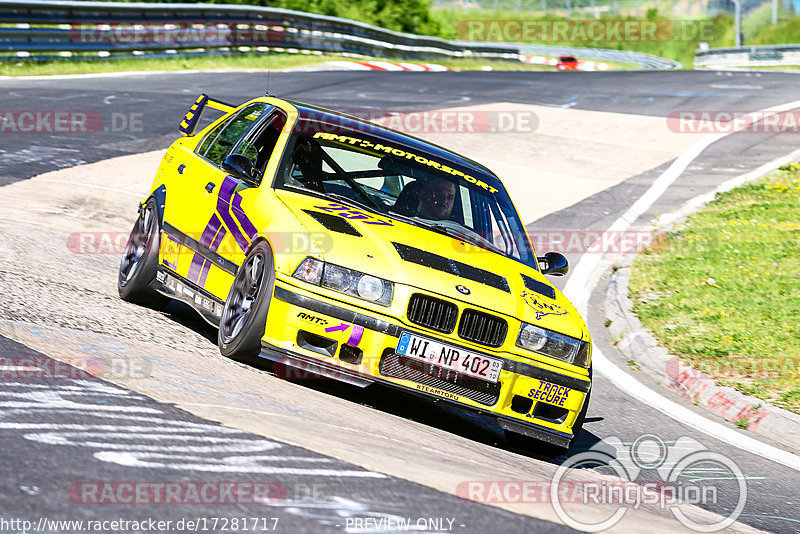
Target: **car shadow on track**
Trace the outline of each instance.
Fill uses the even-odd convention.
[[[175,300],[171,300],[164,310],[159,310],[165,315],[179,324],[194,331],[215,345],[217,344],[217,329],[202,319],[195,310],[185,303]]]
[[[603,421],[603,417],[588,417],[581,433],[569,453],[558,456],[550,456],[541,452],[535,440],[508,440],[494,418],[488,415],[478,414],[435,399],[429,399],[382,385],[373,385],[363,388],[320,377],[313,377],[304,372],[305,379],[290,379],[279,377],[293,383],[352,402],[366,406],[487,445],[558,465],[568,457],[591,448],[602,439],[587,429],[592,423]]]
[[[473,441],[554,464],[560,464],[568,457],[592,448],[601,439],[590,431],[592,423],[603,421],[602,417],[587,417],[582,431],[569,453],[559,456],[549,456],[538,451],[537,442],[533,440],[509,440],[493,417],[465,410],[438,399],[430,399],[378,384],[363,388],[315,375],[304,370],[301,374],[303,378],[289,378],[273,371],[271,361],[260,360],[249,364],[255,368],[270,372],[276,377],[347,401],[356,403],[466,438]],[[201,335],[216,346],[217,340],[217,329],[205,322],[190,306],[173,300],[162,312],[171,319]]]

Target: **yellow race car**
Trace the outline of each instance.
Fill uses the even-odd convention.
[[[182,137],[169,147],[158,169],[149,196],[143,200],[120,266],[118,285],[121,298],[147,305],[160,305],[170,297],[187,303],[219,329],[218,342],[222,355],[242,360],[260,357],[362,386],[378,382],[492,416],[511,437],[526,436],[544,442],[539,450],[567,450],[582,427],[591,388],[591,341],[586,325],[570,303],[543,275],[565,275],[567,260],[556,252],[537,257],[510,197],[498,177],[480,164],[433,144],[345,115],[267,95],[234,107],[203,95],[198,98],[181,124]],[[195,134],[202,112],[209,107],[223,112],[222,116]]]

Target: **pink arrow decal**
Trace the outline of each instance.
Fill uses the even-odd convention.
[[[336,326],[329,327],[325,329],[326,333],[328,333],[338,331],[345,331],[349,329],[350,325],[346,323],[341,323],[340,325]]]

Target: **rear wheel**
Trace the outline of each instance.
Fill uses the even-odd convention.
[[[170,299],[154,290],[151,285],[155,279],[158,263],[158,258],[160,245],[161,225],[156,208],[155,199],[150,198],[141,210],[132,230],[124,250],[119,269],[118,282],[118,289],[120,297],[124,300],[159,309],[163,308],[169,303]]]
[[[261,349],[261,340],[265,331],[267,315],[275,282],[274,259],[270,246],[262,240],[254,246],[237,272],[233,282],[221,316],[218,335],[218,343],[220,351],[224,356],[243,361],[256,359]]]

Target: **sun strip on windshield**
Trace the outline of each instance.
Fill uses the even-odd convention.
[[[391,146],[378,143],[373,143],[369,141],[355,137],[339,135],[323,132],[316,132],[313,137],[343,144],[347,144],[364,148],[368,148],[380,152],[393,155],[399,158],[412,159],[420,164],[429,166],[440,171],[456,176],[463,177],[465,181],[469,182],[492,193],[498,192],[498,189],[470,175],[465,174],[458,170],[437,162],[404,150]]]

